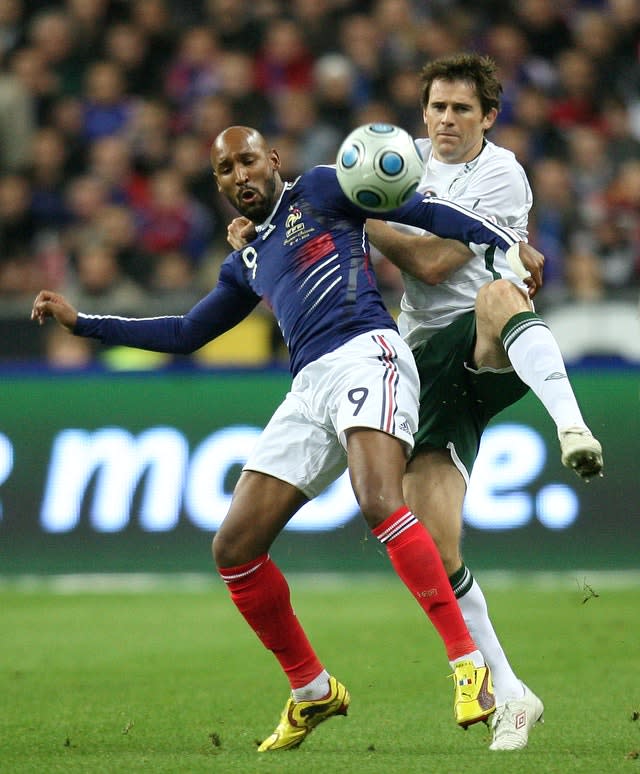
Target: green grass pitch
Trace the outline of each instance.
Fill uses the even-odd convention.
[[[56,593],[40,588],[26,590],[8,582],[0,587],[0,771],[10,774],[136,773],[305,774],[467,774],[608,774],[640,772],[640,608],[637,582],[619,588],[581,577],[552,588],[522,581],[505,587],[486,587],[494,622],[516,671],[546,703],[545,722],[533,731],[528,749],[515,753],[490,753],[486,726],[475,726],[464,732],[454,724],[451,707],[452,690],[444,648],[420,610],[396,578],[343,578],[331,583],[295,575],[291,579],[293,604],[327,668],[349,687],[353,699],[348,718],[335,718],[320,726],[297,751],[258,755],[255,742],[272,731],[287,696],[287,686],[271,654],[266,653],[232,606],[220,582],[187,591],[165,585],[146,591],[115,590]]]

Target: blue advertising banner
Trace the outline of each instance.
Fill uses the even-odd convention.
[[[233,487],[249,449],[289,387],[289,375],[276,371],[215,371],[189,370],[133,374],[86,373],[66,374],[42,372],[2,377],[0,421],[0,574],[30,573],[151,571],[214,572],[208,545],[226,512]],[[554,424],[532,394],[495,420],[486,433],[465,504],[464,551],[475,569],[635,569],[640,568],[638,442],[640,435],[639,371],[607,369],[572,373],[572,380],[587,421],[604,445],[605,477],[586,484],[561,466]],[[297,514],[272,550],[284,568],[299,570],[387,570],[387,560],[359,514],[346,474]]]

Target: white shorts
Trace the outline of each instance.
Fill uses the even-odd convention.
[[[244,469],[265,473],[292,484],[311,499],[319,494],[346,469],[346,430],[355,427],[373,428],[396,436],[405,446],[408,455],[413,447],[413,435],[417,429],[419,393],[419,379],[413,355],[403,339],[395,331],[384,329],[362,334],[303,368],[293,380],[291,389],[270,420],[245,464]]]

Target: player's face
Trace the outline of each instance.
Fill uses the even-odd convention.
[[[240,129],[231,129],[223,133],[215,142],[211,151],[211,162],[219,190],[240,213],[255,223],[262,223],[270,215],[282,188],[282,183],[277,171],[280,164],[277,152],[266,147],[260,135],[246,132]]]
[[[432,143],[435,158],[446,163],[463,163],[471,160],[481,152],[484,133],[495,123],[497,112],[494,108],[487,115],[483,115],[481,105],[473,84],[465,81],[451,81],[436,79],[431,86],[428,103],[423,111],[423,119]]]

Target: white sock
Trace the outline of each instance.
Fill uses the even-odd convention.
[[[449,662],[452,669],[456,666],[454,665],[464,661],[472,661],[475,667],[484,667],[486,663],[482,653],[478,648],[470,653],[465,655],[458,658],[454,661]]]
[[[306,685],[292,690],[292,696],[295,702],[319,700],[326,697],[329,692],[329,673],[324,669],[319,675]]]
[[[560,349],[550,330],[541,318],[531,312],[531,315],[518,315],[518,320],[505,326],[502,337],[506,352],[517,374],[533,391],[545,407],[559,430],[572,426],[586,426],[567,375],[566,369]]]
[[[467,592],[457,600],[470,633],[482,654],[491,671],[493,681],[496,704],[503,704],[508,698],[521,698],[524,694],[524,687],[513,671],[498,639],[488,614],[487,604],[482,591],[478,584],[474,579]]]

